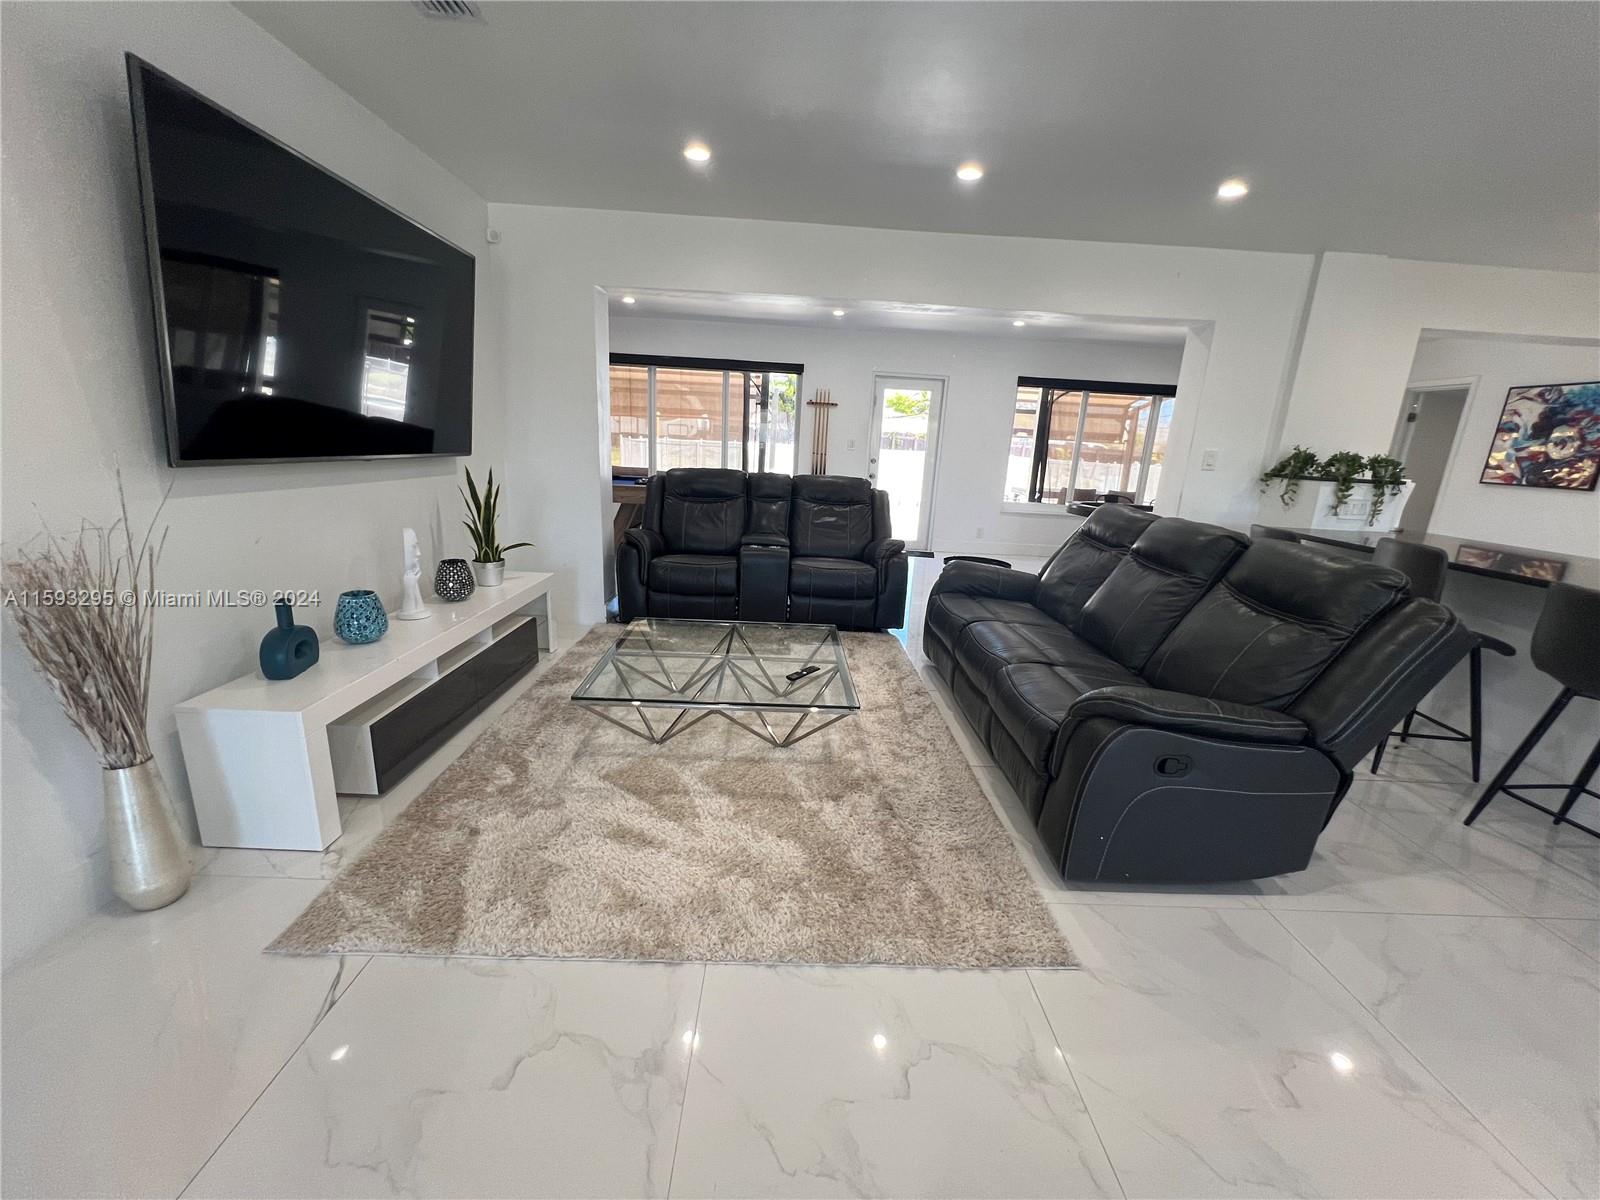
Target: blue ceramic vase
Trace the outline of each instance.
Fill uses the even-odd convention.
[[[294,624],[292,606],[285,601],[276,603],[277,625],[264,636],[260,645],[259,658],[261,672],[268,680],[287,680],[303,672],[319,660],[319,640],[314,630],[308,626]]]
[[[357,589],[344,592],[338,597],[334,624],[335,632],[345,642],[358,645],[376,642],[388,631],[388,619],[381,601],[376,592],[369,589]]]

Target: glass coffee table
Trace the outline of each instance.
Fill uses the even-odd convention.
[[[776,747],[789,747],[860,711],[838,630],[829,625],[652,619],[631,622],[573,693],[572,699],[583,708],[650,742],[662,744],[711,715],[718,715]]]

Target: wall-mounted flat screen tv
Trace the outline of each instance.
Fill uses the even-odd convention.
[[[127,58],[170,463],[174,466],[470,454],[471,429],[475,259],[132,55]]]

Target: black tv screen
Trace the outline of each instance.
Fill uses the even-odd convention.
[[[127,56],[170,461],[177,465],[470,454],[475,264],[473,257],[267,136],[131,54]]]

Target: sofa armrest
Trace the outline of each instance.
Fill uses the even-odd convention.
[[[616,578],[618,594],[619,614],[625,622],[649,616],[647,583],[651,559],[665,552],[664,541],[657,532],[636,526],[625,531],[616,553]]]
[[[1293,712],[1309,726],[1312,742],[1348,768],[1354,768],[1472,649],[1476,637],[1447,606],[1413,597],[1368,624],[1294,702]]]
[[[1039,577],[1025,572],[974,562],[959,561],[947,564],[933,585],[931,596],[947,592],[1021,602],[1032,602],[1036,591]]]
[[[640,527],[632,527],[624,532],[621,549],[632,553],[619,555],[619,571],[622,560],[631,559],[631,568],[641,583],[647,579],[651,559],[666,552],[664,540],[658,532]]]
[[[1261,707],[1216,700],[1179,692],[1127,685],[1095,689],[1080,696],[1068,709],[1068,719],[1107,717],[1138,725],[1197,735],[1264,744],[1299,745],[1307,739],[1308,727],[1295,716]]]
[[[861,559],[875,567],[877,595],[875,602],[873,624],[876,629],[883,630],[898,628],[904,626],[908,578],[908,563],[903,540],[885,537],[870,542],[863,550]]]
[[[861,553],[862,560],[874,566],[879,574],[880,582],[884,577],[887,565],[894,557],[904,555],[906,546],[902,540],[891,538],[883,538],[868,543]]]
[[[748,533],[741,535],[740,547],[776,547],[788,549],[790,545],[789,537],[783,533]]]

